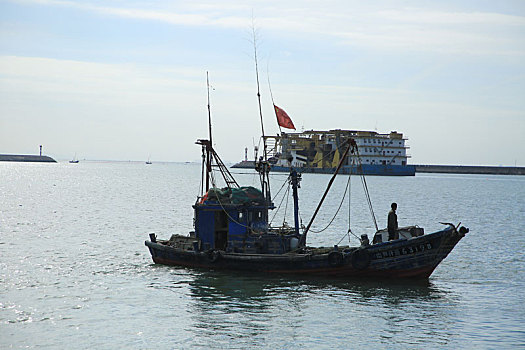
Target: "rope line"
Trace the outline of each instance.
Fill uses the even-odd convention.
[[[289,191],[289,187],[284,195],[283,193],[283,196],[280,203],[271,220],[269,223],[270,224],[272,223],[279,211],[285,198],[288,198],[287,194]]]
[[[286,199],[284,212],[283,217],[283,227],[286,222],[286,218],[287,210],[290,194],[290,187],[292,186],[288,186],[287,189],[287,193],[286,191],[285,197]]]
[[[337,210],[336,211],[336,212],[326,227],[321,230],[317,231],[310,229],[311,232],[316,233],[320,233],[324,231],[329,228],[337,216],[341,208],[347,193],[349,187],[350,179],[351,178],[349,175],[349,178],[345,188],[345,190],[341,199],[341,201]]]
[[[376,230],[377,231],[378,231],[378,227],[375,215],[373,209],[371,200],[365,177],[362,170],[362,163],[358,148],[356,150],[358,165],[361,169],[361,173],[360,175],[364,190],[366,199]]]

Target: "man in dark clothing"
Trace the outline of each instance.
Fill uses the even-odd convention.
[[[391,209],[388,214],[388,222],[387,227],[389,235],[389,240],[393,240],[398,238],[398,236],[396,232],[398,228],[397,216],[396,212],[397,206],[396,202],[391,204]]]

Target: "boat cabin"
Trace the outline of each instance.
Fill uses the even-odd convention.
[[[210,189],[201,200],[194,205],[194,213],[195,237],[199,242],[199,250],[203,251],[210,250],[219,250],[234,253],[275,254],[282,254],[297,248],[298,238],[294,231],[272,231],[268,222],[268,208],[273,209],[273,205],[268,207],[262,194],[258,189],[251,187]]]

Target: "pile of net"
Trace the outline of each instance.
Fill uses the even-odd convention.
[[[264,205],[264,197],[262,193],[259,189],[249,186],[237,188],[212,188],[206,193],[201,202],[201,203],[205,203],[216,202],[222,204],[233,204],[238,205],[247,204]]]

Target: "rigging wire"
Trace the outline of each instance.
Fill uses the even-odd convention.
[[[342,242],[345,237],[348,237],[349,243],[350,245],[351,243],[350,238],[350,234],[351,234],[359,240],[361,239],[358,236],[352,232],[351,227],[351,178],[351,172],[350,170],[348,186],[349,187],[348,206],[348,228],[347,232],[343,235],[337,244],[338,245]],[[355,165],[356,165],[355,158],[355,157],[350,158],[352,159],[351,167]]]
[[[288,186],[286,195],[285,196],[286,199],[284,212],[283,217],[283,226],[284,226],[286,222],[286,218],[288,203],[290,195],[290,187],[292,186]]]
[[[344,234],[337,244],[338,245],[342,242],[345,237],[348,236],[349,238],[349,243],[352,243],[350,242],[350,238],[349,234],[351,234],[360,241],[360,238],[350,230],[348,232]]]
[[[288,182],[288,180],[287,180],[283,182],[283,184],[277,193],[274,197],[274,201],[276,199],[281,191]]]
[[[284,200],[284,196],[285,196],[288,194],[289,188],[288,186],[287,190],[283,196],[279,205],[274,215],[270,221],[269,224],[271,224],[275,218]],[[274,196],[273,200],[274,202],[282,190],[288,182],[284,180],[283,184],[275,196]]]
[[[290,187],[288,187],[286,192],[284,193],[280,203],[271,220],[269,223],[270,224],[272,223],[279,211],[285,198],[288,198],[289,188]]]
[[[321,230],[317,231],[310,229],[311,232],[316,233],[320,233],[324,231],[329,228],[337,216],[341,208],[347,193],[349,187],[350,179],[351,178],[349,175],[349,179],[346,185],[345,190],[341,199],[341,201],[337,210],[336,211],[336,212],[326,227]]]
[[[360,175],[364,190],[370,212],[376,229],[376,233],[378,231],[378,227],[375,215],[373,209],[366,181],[363,171],[361,171],[361,174]],[[362,165],[360,154],[358,149],[356,149],[357,157],[359,164],[359,168],[360,166],[362,170]]]

